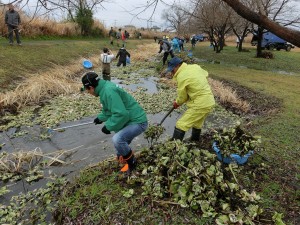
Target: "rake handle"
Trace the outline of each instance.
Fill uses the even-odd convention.
[[[165,120],[173,111],[175,109],[174,106],[173,106],[164,117],[159,124],[159,125],[163,125],[162,124]]]
[[[60,128],[50,129],[49,130],[49,131],[53,131],[64,130],[64,129],[76,127],[90,124],[95,123],[93,122],[88,122],[84,123],[78,124],[62,127]]]

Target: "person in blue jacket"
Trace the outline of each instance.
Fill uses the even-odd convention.
[[[136,159],[132,150],[129,145],[133,139],[145,131],[148,126],[147,116],[144,110],[134,98],[119,86],[109,81],[100,79],[98,75],[94,72],[88,72],[82,77],[83,89],[92,95],[100,98],[100,102],[102,105],[102,112],[95,118],[94,123],[99,124],[106,123],[102,128],[102,132],[106,134],[111,134],[111,132],[115,132],[112,140],[117,153],[117,158],[121,164],[125,164],[121,171],[129,173],[136,167]]]

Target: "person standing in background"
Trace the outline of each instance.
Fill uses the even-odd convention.
[[[125,47],[126,47],[126,38],[127,40],[126,33],[127,31],[126,30],[123,32],[121,32],[122,46]]]
[[[115,30],[114,32],[113,28],[112,26],[109,32],[110,42],[111,45],[113,45],[113,43],[115,35]]]
[[[5,18],[5,24],[6,24],[8,28],[8,32],[9,44],[12,45],[13,45],[13,31],[15,34],[18,45],[21,45],[18,26],[20,25],[21,21],[19,13],[15,10],[13,5],[11,4],[9,4],[9,9],[10,10],[6,11]]]
[[[121,28],[118,28],[120,29],[116,32],[117,45],[119,48],[119,44],[121,37]]]
[[[126,50],[124,46],[120,49],[119,48],[118,54],[117,52],[116,58],[119,58],[119,60],[117,64],[117,67],[119,67],[122,63],[124,68],[126,65],[127,60],[126,60],[128,56],[130,59],[130,53]]]
[[[104,49],[103,47],[103,53],[100,55],[100,59],[102,63],[102,75],[104,80],[111,80],[111,76],[110,75],[111,72],[110,65],[112,61],[115,57],[109,49],[105,47]]]

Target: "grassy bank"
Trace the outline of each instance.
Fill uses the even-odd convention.
[[[102,47],[108,47],[117,52],[118,48],[116,45],[110,46],[108,39],[104,39],[70,40],[37,41],[27,40],[23,41],[22,46],[9,46],[7,41],[3,37],[0,41],[0,57],[1,61],[0,78],[0,85],[1,91],[15,86],[17,82],[21,82],[22,79],[34,75],[38,73],[41,74],[47,69],[52,68],[56,65],[66,65],[75,60],[82,57],[88,58],[93,55],[102,53]],[[141,41],[137,40],[130,40],[128,43],[127,48],[133,48]]]
[[[278,113],[269,115],[259,116],[252,121],[252,130],[263,137],[263,143],[264,151],[261,153],[270,160],[265,162],[270,165],[271,169],[265,175],[262,183],[258,184],[257,188],[265,199],[266,207],[285,208],[287,214],[299,207],[299,191],[297,191],[297,183],[299,183],[299,160],[300,140],[299,136],[300,124],[300,115],[299,111],[300,97],[300,67],[299,63],[300,57],[300,52],[272,51],[276,59],[259,59],[255,58],[255,49],[248,46],[249,52],[244,52],[238,53],[235,47],[227,47],[221,54],[216,54],[207,47],[205,43],[201,43],[201,45],[196,47],[194,53],[195,57],[206,59],[209,61],[214,60],[214,62],[210,62],[204,61],[200,63],[215,78],[223,80],[229,80],[268,96],[272,96],[282,101],[282,106]]]

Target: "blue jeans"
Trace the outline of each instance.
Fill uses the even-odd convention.
[[[148,122],[144,122],[144,123],[128,125],[118,132],[113,136],[112,140],[117,152],[117,156],[125,156],[129,154],[131,150],[131,149],[129,146],[129,145],[133,139],[142,133],[146,130],[148,126]]]

